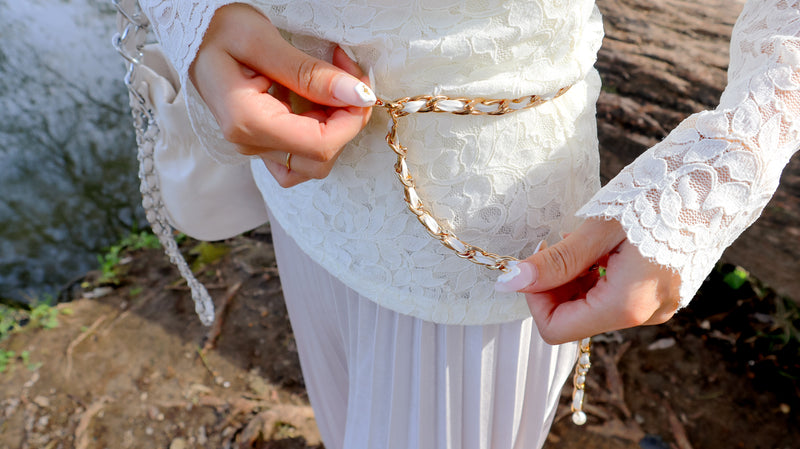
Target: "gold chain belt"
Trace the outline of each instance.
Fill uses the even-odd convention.
[[[406,158],[409,150],[399,142],[398,131],[399,119],[410,114],[434,112],[461,115],[502,115],[534,107],[561,96],[569,90],[570,86],[560,89],[555,95],[548,97],[533,95],[514,99],[454,98],[438,95],[424,95],[412,97],[405,97],[392,101],[378,99],[375,105],[386,109],[391,119],[391,126],[385,140],[398,157],[394,167],[400,182],[403,186],[407,205],[410,211],[414,214],[430,235],[454,252],[459,257],[494,270],[506,272],[511,269],[510,262],[518,262],[516,257],[498,255],[463,241],[431,214],[418,195],[415,181],[409,170]],[[583,407],[585,396],[585,381],[590,365],[590,338],[584,338],[579,343],[579,350],[573,380],[573,391],[571,409],[573,422],[578,425],[583,425],[587,420]]]
[[[387,109],[392,121],[390,130],[385,139],[398,158],[394,167],[405,193],[405,200],[409,209],[417,218],[431,236],[438,240],[446,247],[455,252],[457,256],[493,270],[510,271],[509,263],[519,259],[509,256],[501,256],[465,242],[460,239],[439,220],[433,216],[418,195],[414,179],[409,171],[406,159],[408,149],[401,144],[397,133],[399,118],[415,113],[425,113],[429,112],[448,113],[459,115],[502,115],[534,107],[560,96],[569,90],[569,86],[560,89],[555,95],[548,97],[537,95],[526,96],[515,99],[454,98],[438,95],[425,95],[401,98],[393,101],[378,99],[375,105]]]

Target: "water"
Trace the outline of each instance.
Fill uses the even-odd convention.
[[[105,0],[0,0],[0,297],[28,301],[58,292],[66,283],[98,265],[96,255],[135,228],[144,224],[140,210],[134,139],[125,90],[120,80],[124,71],[121,59],[109,43],[115,24],[113,7]]]

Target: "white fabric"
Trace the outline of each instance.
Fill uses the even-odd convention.
[[[580,220],[573,214],[586,203],[579,215],[618,218],[643,255],[678,271],[682,279],[681,304],[687,303],[722,251],[758,214],[775,187],[780,171],[800,142],[795,128],[797,68],[798,3],[790,0],[750,0],[735,30],[729,83],[719,110],[690,117],[662,144],[650,150],[587,204],[598,188],[596,135],[593,106],[600,86],[592,67],[602,36],[600,16],[591,0],[271,0],[251,0],[297,47],[313,55],[328,59],[334,42],[346,47],[362,66],[373,68],[377,94],[388,98],[427,93],[494,97],[551,94],[560,87],[576,83],[569,93],[536,109],[502,117],[421,116],[404,119],[400,138],[410,149],[408,159],[422,195],[435,214],[444,218],[459,237],[497,253],[526,257],[543,237],[553,244],[559,232],[572,230]],[[377,110],[370,125],[346,148],[329,178],[282,190],[257,162],[252,165],[259,187],[280,223],[311,257],[356,291],[390,309],[436,322],[457,324],[505,322],[529,314],[521,295],[493,293],[494,273],[458,259],[432,239],[406,210],[392,171],[393,157],[383,141],[387,119]],[[183,82],[215,8],[226,2],[141,0]],[[189,84],[187,100],[194,129],[220,162],[242,160],[231,145],[226,143],[207,108]]]
[[[302,50],[329,60],[333,41],[345,46],[362,66],[372,68],[378,95],[388,98],[435,92],[451,95],[511,97],[535,94],[551,95],[564,86],[574,85],[568,92],[551,103],[503,117],[466,117],[440,114],[403,118],[400,131],[403,144],[411,148],[408,161],[422,197],[459,237],[498,254],[528,256],[543,238],[555,243],[560,232],[573,229],[579,221],[572,213],[599,188],[597,146],[594,104],[599,91],[599,77],[592,67],[602,36],[601,18],[592,1],[398,1],[372,2],[301,1],[248,2],[260,8]],[[395,158],[384,141],[388,121],[385,113],[376,110],[367,128],[347,146],[326,180],[307,182],[287,190],[279,187],[258,160],[252,164],[256,181],[277,220],[311,257],[356,291],[393,310],[436,322],[466,324],[505,322],[530,315],[522,294],[494,292],[495,272],[459,259],[432,239],[407,210],[393,167]],[[203,33],[189,27],[199,14],[211,14],[216,3],[147,1],[143,2],[167,54],[172,52],[178,72],[185,74]],[[212,116],[189,84],[187,89],[192,125],[220,161],[235,161],[239,155],[224,140]]]
[[[152,167],[143,166],[144,172],[157,174],[160,197],[171,226],[192,237],[203,240],[220,240],[234,236],[267,222],[267,213],[247,162],[238,164],[221,164],[209,156],[192,130],[184,101],[185,91],[181,89],[177,77],[156,45],[143,48],[144,64],[137,69],[133,87],[147,98],[157,117],[160,126],[158,138],[154,141]],[[146,211],[150,211],[152,201],[150,195],[144,195],[143,204]],[[149,164],[146,159],[141,164]]]
[[[325,446],[330,449],[405,449],[428,448],[451,449],[537,449],[544,443],[560,394],[561,387],[571,373],[577,352],[575,343],[553,347],[541,341],[531,318],[506,323],[481,326],[443,325],[421,320],[386,309],[348,288],[303,253],[281,228],[273,224],[272,233],[282,284],[307,388]]]

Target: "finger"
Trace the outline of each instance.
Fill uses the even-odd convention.
[[[339,107],[345,106],[368,107],[375,103],[376,97],[370,88],[358,78],[332,64],[313,57],[295,48],[280,36],[278,31],[264,16],[255,18],[261,22],[252,24],[260,31],[250,35],[250,39],[237,41],[237,45],[231,48],[233,57],[248,66],[272,79],[312,102],[323,105]]]
[[[369,85],[369,79],[358,64],[348,56],[344,50],[341,47],[337,46],[334,50],[332,58],[332,64],[337,67],[345,71],[356,78]]]
[[[291,160],[290,165],[291,171],[308,179],[322,179],[327,177],[334,165],[333,161],[325,163],[313,161],[304,157],[293,154]],[[283,151],[269,151],[258,155],[263,159],[285,167],[286,168],[287,153]]]
[[[640,255],[637,248],[627,242],[621,245],[621,251],[609,257],[605,276],[596,278],[596,282],[577,285],[575,281],[548,291],[525,294],[529,307],[542,337],[549,343],[556,344],[579,339],[605,332],[646,324],[659,324],[670,318],[677,308],[679,279],[675,273],[645,260]]]
[[[533,293],[526,293],[526,298],[533,317],[542,338],[550,344],[560,344],[615,330],[627,328],[646,323],[657,306],[648,307],[631,299],[636,296],[637,291],[631,291],[612,282],[614,274],[607,274],[592,284],[586,283],[579,285],[575,281],[548,291]]]
[[[281,187],[285,188],[289,188],[309,180],[309,178],[293,170],[288,170],[284,163],[278,163],[268,159],[262,159],[263,162],[268,170]]]
[[[609,310],[590,298],[594,298],[594,293],[589,295],[593,288],[580,293],[580,288],[572,283],[550,290],[537,293],[525,293],[526,299],[540,334],[545,341],[550,344],[560,344],[598,334],[604,332],[610,328],[613,317]]]
[[[343,145],[353,138],[367,122],[371,108],[345,107],[330,109],[313,106],[314,114],[293,114],[296,105],[289,103],[278,87],[278,99],[266,93],[274,81],[295,91],[298,73],[293,80],[284,72],[298,66],[319,68],[321,81],[327,80],[329,94],[319,93],[325,89],[313,87],[324,83],[312,83],[301,89],[296,89],[301,96],[308,92],[307,87],[320,95],[305,95],[314,102],[343,106],[341,100],[323,101],[331,98],[333,88],[337,86],[334,79],[349,79],[352,84],[362,82],[344,70],[306,55],[289,45],[266,18],[257,13],[250,6],[233,4],[224,7],[226,13],[216,15],[193,65],[190,69],[195,84],[217,120],[227,140],[240,145],[268,148],[293,148],[292,152],[322,162],[331,160]],[[347,59],[337,55],[337,63],[345,64]],[[284,73],[280,78],[269,74],[278,72]]]
[[[294,111],[295,109],[291,105],[292,100],[291,95],[291,91],[287,88],[277,83],[273,83],[271,88],[269,92],[274,98],[290,107]]]
[[[266,83],[263,77],[258,79],[240,76],[241,66],[232,58],[217,54],[202,59],[196,69],[198,85],[217,86],[201,93],[218,122],[227,140],[242,146],[270,148],[292,148],[292,152],[323,163],[334,158],[338,151],[362,129],[369,117],[370,109],[350,107],[327,110],[312,110],[297,114],[293,113],[292,107],[297,107],[297,102],[291,105],[279,100],[287,98],[282,87],[274,86],[281,98],[264,93]],[[211,65],[214,69],[203,70]]]
[[[292,148],[292,152],[317,161],[324,162],[332,159],[344,145],[356,136],[368,119],[369,111],[362,108],[338,108],[327,111],[309,111],[300,115],[292,113],[291,109],[270,95],[262,94],[256,95],[245,90],[229,90],[224,100],[222,109],[227,113],[218,115],[217,119],[227,140],[240,145],[269,148]]]
[[[615,221],[593,220],[587,220],[573,232],[564,239],[551,247],[534,254],[519,265],[525,265],[521,270],[528,276],[515,282],[526,285],[519,290],[525,292],[539,292],[549,290],[572,280],[583,274],[602,257],[611,251],[625,239],[625,234],[620,225]]]

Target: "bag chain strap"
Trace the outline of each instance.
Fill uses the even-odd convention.
[[[154,160],[154,147],[160,131],[157,121],[149,102],[134,86],[136,70],[142,63],[142,51],[149,25],[136,0],[111,0],[118,12],[118,32],[113,38],[113,45],[127,61],[128,67],[124,80],[129,92],[138,151],[140,188],[147,219],[170,259],[190,287],[198,316],[203,324],[210,325],[214,319],[214,305],[204,285],[197,280],[178,248],[161,195]],[[401,98],[393,101],[377,100],[376,106],[386,108],[391,120],[389,131],[386,136],[387,143],[398,157],[394,168],[400,182],[403,186],[408,207],[431,236],[438,240],[459,257],[494,270],[507,272],[518,258],[498,255],[463,241],[431,214],[418,195],[415,181],[408,168],[406,158],[408,149],[401,144],[398,135],[399,119],[410,114],[434,112],[461,115],[501,115],[531,108],[561,96],[570,89],[568,85],[550,97],[534,95],[513,99],[455,98],[439,95],[425,95]],[[573,422],[579,426],[587,422],[583,407],[585,395],[585,381],[590,365],[590,337],[579,341],[579,351],[575,370],[571,408]],[[134,5],[134,13],[127,10],[127,5]]]
[[[195,276],[178,248],[161,194],[159,179],[155,170],[154,151],[160,130],[156,118],[149,101],[135,86],[137,68],[143,63],[143,48],[149,26],[149,22],[139,7],[137,0],[111,0],[118,12],[117,16],[118,32],[112,40],[114,46],[127,62],[127,72],[124,79],[125,84],[128,88],[138,151],[140,190],[147,220],[172,263],[176,266],[190,288],[196,312],[204,326],[210,326],[214,320],[214,304],[206,288]],[[133,12],[128,11],[129,6],[135,8]]]

